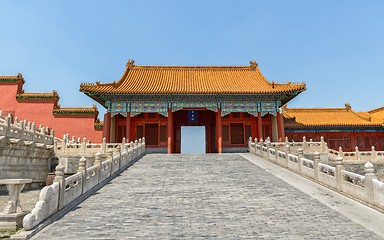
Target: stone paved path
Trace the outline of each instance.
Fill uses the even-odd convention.
[[[213,155],[198,156],[168,155],[147,155],[141,160],[61,219],[38,233],[33,239],[296,239],[382,239],[376,235],[311,197],[236,154]]]

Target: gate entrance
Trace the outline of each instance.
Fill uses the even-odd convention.
[[[193,113],[194,119],[192,119],[192,115],[190,110],[181,110],[174,112],[174,127],[175,131],[174,134],[175,140],[174,144],[175,148],[175,153],[183,153],[181,149],[181,145],[185,143],[189,139],[182,141],[182,127],[203,127],[205,132],[204,138],[200,140],[200,144],[205,143],[205,153],[210,153],[215,152],[215,112],[209,110],[203,109],[196,109]]]
[[[205,127],[203,126],[182,126],[181,129],[181,154],[205,154],[206,152],[206,136]]]

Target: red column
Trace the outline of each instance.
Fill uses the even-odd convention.
[[[278,136],[279,142],[280,142],[284,141],[285,137],[284,122],[283,115],[279,112],[277,112],[277,116],[278,132]]]
[[[168,124],[167,128],[168,132],[167,143],[168,151],[167,149],[168,154],[174,153],[173,152],[173,119],[173,113],[171,108],[169,108],[168,111]]]
[[[112,113],[108,112],[104,115],[103,133],[103,139],[104,137],[106,138],[106,142],[109,143],[110,141],[111,125],[111,114]]]
[[[216,122],[217,124],[216,128],[217,144],[217,151],[218,153],[222,153],[222,125],[221,110],[219,107],[216,114]]]
[[[127,113],[126,122],[126,141],[129,143],[131,140],[131,121],[130,112]]]
[[[263,139],[262,132],[262,121],[261,114],[259,111],[257,117],[257,123],[258,135],[258,139],[259,141],[262,137]]]

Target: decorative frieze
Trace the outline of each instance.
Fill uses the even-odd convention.
[[[175,112],[184,108],[188,109],[189,108],[205,108],[212,111],[217,112],[217,108],[219,107],[219,103],[213,102],[174,102],[171,104],[172,110],[172,112]]]
[[[170,101],[172,102],[164,101],[111,101],[107,101],[106,106],[112,117],[118,114],[120,114],[125,117],[127,116],[127,112],[130,112],[132,117],[144,112],[153,113],[158,113],[166,117],[168,116],[168,108],[172,108],[172,113],[184,109],[194,109],[198,108],[207,109],[216,112],[218,108],[221,108],[221,116],[224,116],[232,112],[246,112],[255,116],[261,111],[262,116],[269,114],[276,116],[280,106],[280,101],[270,101],[268,102],[264,101],[260,102],[252,101]]]

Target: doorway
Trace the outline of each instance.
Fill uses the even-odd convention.
[[[204,140],[205,146],[205,153],[211,153],[215,152],[215,120],[216,122],[215,112],[205,109],[194,109],[195,119],[192,120],[190,117],[191,109],[185,110],[185,109],[174,112],[174,139],[175,137],[174,145],[175,153],[181,153],[181,146],[182,142],[181,135],[181,128],[185,126],[199,126],[204,127],[205,131],[205,136]]]
[[[205,154],[206,152],[206,133],[205,126],[182,126],[181,129],[181,154]]]

